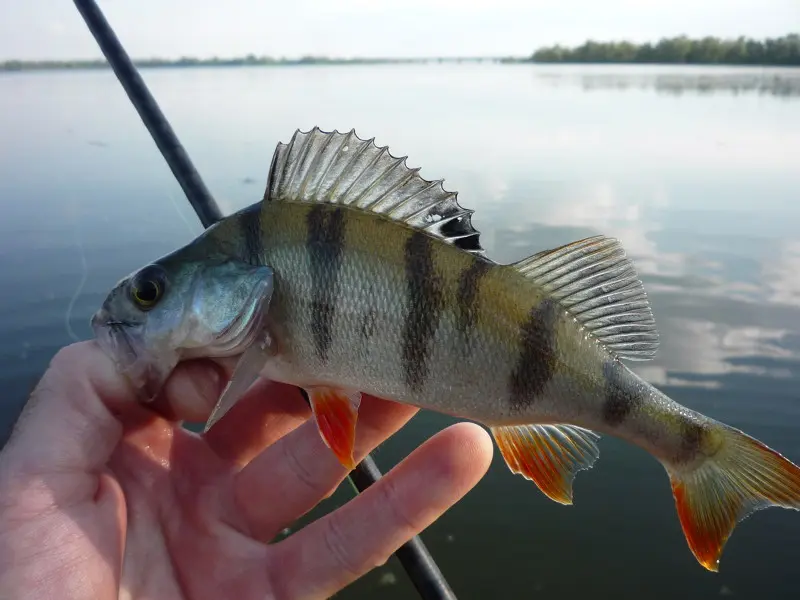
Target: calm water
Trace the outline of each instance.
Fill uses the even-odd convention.
[[[460,191],[461,203],[477,210],[474,220],[493,259],[512,261],[542,249],[600,232],[619,237],[638,267],[651,299],[663,341],[657,359],[635,369],[680,402],[748,432],[800,462],[800,75],[790,71],[463,65],[145,71],[145,78],[216,197],[228,212],[260,199],[275,143],[288,140],[296,128],[351,129],[403,155],[428,178],[446,177],[446,188]],[[190,240],[201,228],[175,181],[111,72],[9,74],[0,77],[0,371],[3,441],[30,390],[56,349],[69,342],[68,325],[82,338],[90,337],[87,321],[111,285],[124,274]],[[531,484],[508,472],[497,452],[490,474],[458,505],[423,535],[460,598],[712,598],[720,596],[777,600],[800,598],[800,514],[778,509],[758,513],[738,527],[724,552],[720,574],[709,574],[694,561],[680,530],[666,474],[657,462],[637,448],[606,437],[596,468],[577,477],[575,506],[566,508],[549,501]],[[374,454],[384,471],[451,420],[424,412]],[[413,590],[394,559],[341,594],[341,598],[414,598]],[[347,484],[318,510],[327,511],[351,497]],[[77,291],[70,321],[66,320],[68,305]]]

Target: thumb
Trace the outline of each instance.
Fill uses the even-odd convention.
[[[82,472],[97,473],[103,469],[123,436],[123,424],[157,418],[175,420],[206,417],[221,391],[235,363],[234,359],[187,363],[178,366],[165,383],[163,391],[150,406],[141,404],[134,389],[126,378],[119,373],[110,357],[93,340],[67,346],[56,354],[28,400],[0,457],[0,472],[44,475],[48,473]]]
[[[109,360],[93,342],[74,344],[58,352],[32,393],[0,458],[0,597],[17,597],[34,594],[43,597],[59,597],[67,590],[82,597],[109,598],[117,596],[125,540],[126,506],[121,485],[104,466],[122,436],[122,424],[115,417],[115,412],[135,403],[134,393]]]
[[[97,472],[102,469],[122,436],[122,426],[116,415],[137,405],[134,389],[118,373],[110,358],[92,341],[79,343],[68,346],[57,353],[29,398],[2,453],[3,470],[13,472],[21,471],[29,475],[77,471]]]

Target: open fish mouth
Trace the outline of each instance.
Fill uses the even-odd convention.
[[[146,350],[144,344],[139,341],[137,336],[130,334],[131,325],[122,321],[111,320],[105,310],[101,309],[92,318],[91,325],[98,343],[103,350],[110,356],[119,372],[125,376],[136,390],[140,400],[146,402],[153,400],[163,386],[166,379],[177,361],[165,361],[163,357],[156,357]]]

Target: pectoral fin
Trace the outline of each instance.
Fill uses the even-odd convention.
[[[306,389],[319,431],[324,441],[344,467],[351,470],[355,468],[354,449],[356,423],[361,396],[360,392],[351,392],[329,387],[318,386]]]
[[[269,338],[265,331],[263,339],[254,343],[247,348],[240,358],[229,382],[221,395],[210,416],[204,428],[204,434],[230,410],[256,380],[271,354]]]

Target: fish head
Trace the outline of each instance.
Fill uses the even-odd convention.
[[[155,397],[174,368],[181,360],[190,358],[235,356],[242,353],[262,331],[273,288],[273,272],[268,266],[251,264],[228,257],[187,260],[179,252],[143,267],[118,282],[109,293],[102,306],[91,319],[91,325],[99,345],[111,356],[119,370],[129,379],[145,402]]]

